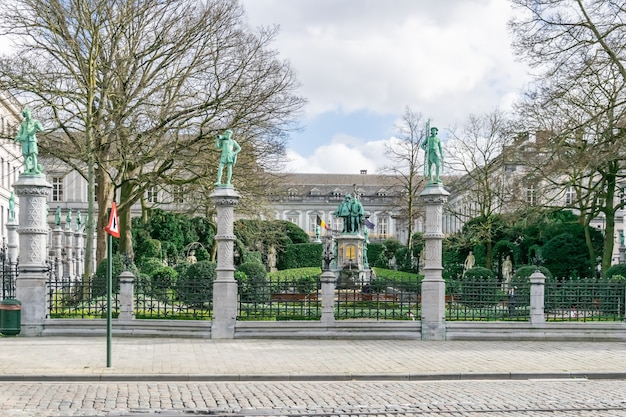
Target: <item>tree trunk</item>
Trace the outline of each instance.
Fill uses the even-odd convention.
[[[96,171],[97,191],[96,189],[98,208],[97,229],[96,260],[96,265],[107,256],[107,241],[104,229],[107,225],[109,220],[109,209],[113,200],[114,194],[114,188],[107,171],[106,167],[98,165]]]
[[[134,254],[132,245],[131,208],[132,204],[130,204],[132,193],[133,195],[133,185],[128,181],[124,182],[120,188],[120,202],[122,203],[118,212],[119,216],[120,231],[119,252],[125,255],[130,259],[134,259]]]

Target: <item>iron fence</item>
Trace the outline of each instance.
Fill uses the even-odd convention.
[[[625,320],[626,286],[626,281],[608,279],[585,278],[581,279],[549,280],[545,285],[545,300],[544,304],[546,319],[552,321],[621,321]]]
[[[374,277],[371,281],[359,280],[350,284],[342,281],[335,294],[335,319],[372,319],[381,320],[385,319],[396,320],[415,320],[419,315],[419,306],[421,285],[417,278],[409,279],[394,277]]]
[[[238,320],[319,320],[321,316],[321,305],[320,276],[306,276],[295,278],[279,278],[273,277],[266,280],[259,279],[242,281],[238,282],[239,304]]]
[[[150,278],[145,275],[141,275],[134,280],[134,313],[136,319],[168,319],[191,320],[204,320],[212,318],[212,283],[207,280],[187,280],[179,282],[165,282],[154,277]]]
[[[239,284],[239,320],[319,320],[321,316],[321,285],[319,276],[305,276],[297,278],[273,278],[252,283]],[[334,293],[334,314],[336,319],[380,319],[411,320],[418,316],[419,294],[420,287],[417,278],[409,281],[402,279],[375,278],[370,281],[366,280],[353,280],[349,282],[342,281]]]
[[[16,284],[16,280],[18,275],[18,265],[17,261],[8,259],[4,256],[4,252],[0,252],[0,265],[2,277],[2,290],[1,299],[15,299]]]
[[[50,318],[107,318],[107,300],[106,295],[94,296],[93,289],[92,280],[85,281],[80,278],[69,279],[67,277],[60,279],[53,279],[48,281],[48,306]],[[117,317],[119,314],[119,294],[113,292],[111,302],[112,317]]]
[[[530,284],[526,285],[508,288],[494,278],[490,277],[467,277],[466,279],[460,277],[456,279],[447,281],[445,298],[446,306],[446,320],[451,321],[528,321],[530,317]]]

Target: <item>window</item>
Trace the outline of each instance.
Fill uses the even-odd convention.
[[[61,177],[52,177],[52,201],[55,202],[59,202],[63,201],[63,178]]]
[[[332,221],[332,228],[334,231],[338,231],[341,232],[343,229],[343,219],[339,217],[334,217]]]
[[[526,188],[526,202],[530,205],[535,205],[537,202],[537,190],[536,190],[534,185],[531,185]]]
[[[299,216],[295,215],[289,215],[288,217],[287,215],[287,220],[292,223],[296,225],[298,225],[299,220]]]
[[[158,201],[158,192],[155,186],[154,186],[147,188],[146,197],[147,201],[151,203],[157,203]]]
[[[309,223],[308,228],[309,233],[314,235],[317,223],[317,215],[309,215]]]
[[[516,167],[517,166],[508,164],[506,165],[505,166],[505,172],[514,172],[516,171]]]
[[[565,195],[565,204],[569,205],[573,204],[574,198],[575,195],[573,186],[569,186],[566,190]]]
[[[379,238],[384,239],[387,237],[388,231],[388,219],[387,217],[383,217],[378,219],[378,223],[377,228],[378,228],[377,232],[379,236]]]
[[[174,186],[172,191],[173,203],[176,204],[181,204],[185,201],[184,200],[183,194],[184,196],[183,187],[181,186]]]

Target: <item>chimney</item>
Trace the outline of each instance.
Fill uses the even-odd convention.
[[[363,175],[367,175],[367,170],[362,170],[364,169],[360,170],[360,174]]]

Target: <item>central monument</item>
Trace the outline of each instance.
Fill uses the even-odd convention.
[[[353,195],[349,194],[345,195],[345,200],[341,203],[334,213],[335,217],[339,217],[343,219],[343,227],[341,233],[334,238],[334,253],[332,269],[337,273],[338,277],[337,287],[340,289],[345,288],[354,288],[355,286],[369,283],[371,276],[371,270],[369,267],[367,259],[367,229],[365,226],[364,208],[358,198],[358,194],[355,190]]]

